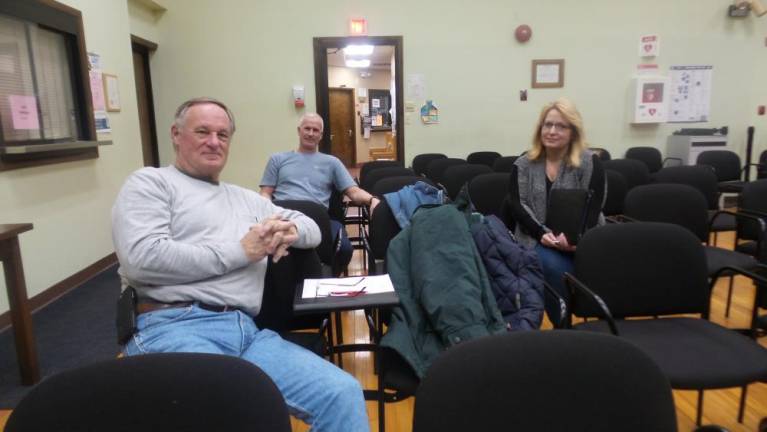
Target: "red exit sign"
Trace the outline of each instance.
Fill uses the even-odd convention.
[[[350,18],[349,31],[351,36],[367,36],[368,33],[367,28],[367,23],[366,19],[362,18]]]

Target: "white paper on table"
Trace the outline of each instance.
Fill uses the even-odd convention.
[[[363,294],[373,294],[378,293],[393,292],[394,288],[388,274],[383,275],[350,277],[342,278],[305,279],[303,287],[302,298],[307,299],[312,298],[337,296],[342,297],[362,291]]]

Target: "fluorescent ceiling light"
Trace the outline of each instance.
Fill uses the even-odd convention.
[[[374,50],[374,45],[349,45],[342,49],[346,55],[361,56],[367,56],[372,54]]]
[[[366,68],[370,66],[371,62],[369,59],[345,59],[345,63],[346,67],[355,68]]]

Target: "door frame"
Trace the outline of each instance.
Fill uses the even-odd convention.
[[[317,112],[323,119],[326,125],[320,145],[320,151],[330,154],[329,99],[327,52],[329,48],[342,48],[350,44],[385,45],[394,46],[396,115],[396,148],[397,160],[403,160],[404,152],[404,105],[403,82],[403,36],[366,36],[364,37],[317,37],[313,38],[315,77],[315,85]]]
[[[131,34],[131,43],[132,53],[137,53],[143,57],[144,63],[143,71],[145,79],[147,94],[147,102],[149,110],[148,116],[149,118],[149,126],[151,139],[150,148],[151,152],[152,166],[159,167],[160,162],[158,144],[158,138],[153,97],[153,92],[149,60],[150,54],[154,52],[158,48],[157,44],[137,36]],[[142,145],[142,158],[143,156],[143,143]]]
[[[354,89],[346,87],[328,87],[328,102],[330,90],[335,90],[340,91],[351,94],[351,120],[350,118],[353,133],[352,136],[352,155],[353,163],[350,165],[355,167],[357,158],[357,136],[356,123],[354,101]],[[330,110],[328,110],[328,122],[326,124],[330,125]],[[329,145],[329,151],[332,145]],[[329,131],[330,127],[327,128]]]

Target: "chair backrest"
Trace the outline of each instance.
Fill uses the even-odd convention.
[[[328,213],[332,219],[342,223],[346,219],[346,205],[344,202],[344,195],[338,191],[334,188],[331,194],[330,201],[329,199]]]
[[[371,247],[371,253],[374,259],[385,259],[390,241],[401,231],[401,229],[392,212],[386,200],[382,200],[374,209],[368,228],[369,238],[369,243]]]
[[[611,170],[605,170],[605,174],[607,186],[605,203],[603,207],[603,214],[606,216],[613,216],[623,214],[623,210],[624,202],[628,189],[625,177],[619,172]]]
[[[416,175],[421,176],[425,176],[427,167],[430,162],[434,160],[447,158],[447,156],[443,154],[439,153],[426,153],[417,155],[413,159],[412,164],[412,168]]]
[[[369,192],[378,181],[383,178],[399,176],[414,176],[412,169],[401,167],[392,166],[390,167],[383,167],[370,171],[360,182],[360,187]]]
[[[636,187],[627,193],[624,205],[624,215],[641,221],[652,222],[664,222],[678,225],[686,228],[698,238],[700,242],[705,242],[709,237],[707,204],[705,198],[699,191],[691,186],[683,184],[651,184]]]
[[[600,160],[604,162],[612,160],[611,159],[611,155],[609,151],[603,148],[595,147],[589,147],[589,149],[598,154]]]
[[[739,209],[743,211],[749,211],[758,212],[767,216],[767,179],[761,179],[746,184],[741,192],[739,196]],[[737,231],[737,239],[758,240],[761,231],[759,226],[755,221],[743,218],[738,218]],[[767,223],[767,217],[761,218]]]
[[[647,316],[668,314],[697,313],[707,315],[709,298],[707,263],[703,245],[690,231],[678,225],[655,222],[637,222],[605,225],[588,231],[580,241],[575,259],[575,276],[604,300],[615,317]],[[571,302],[572,312],[577,316],[601,316],[593,301],[576,290]]]
[[[764,150],[760,155],[758,164],[761,165],[757,169],[757,179],[767,179],[767,150]]]
[[[589,332],[563,331],[509,333],[468,341],[452,348],[436,359],[419,386],[415,402],[413,432],[494,431],[541,431],[642,432],[646,431],[669,432],[677,430],[674,404],[670,384],[658,366],[637,347],[617,337]]]
[[[22,400],[10,416],[5,430],[10,432],[29,431],[94,431],[98,430],[127,431],[286,431],[291,430],[287,407],[281,394],[270,378],[258,367],[239,358],[221,355],[189,353],[164,353],[114,359],[84,366],[57,374],[41,382]]]
[[[404,187],[420,181],[434,186],[434,183],[430,179],[423,177],[412,175],[402,176],[388,177],[378,180],[369,192],[377,196],[382,196],[385,194],[398,191]]]
[[[627,190],[631,190],[634,187],[641,185],[648,184],[650,180],[649,170],[645,164],[637,160],[629,159],[614,159],[603,162],[603,166],[606,171],[607,169],[619,172],[624,176],[627,186]]]
[[[663,168],[655,174],[655,183],[667,183],[686,184],[695,188],[701,192],[706,199],[709,210],[713,210],[718,208],[718,201],[719,195],[716,176],[710,166],[696,165],[688,166],[676,166]]]
[[[482,174],[493,173],[492,168],[486,165],[480,164],[461,164],[447,167],[442,177],[443,181],[441,182],[447,190],[448,195],[451,199],[455,199],[463,186],[470,180],[478,175]]]
[[[727,150],[710,150],[701,152],[698,156],[696,163],[698,165],[707,165],[713,167],[715,173],[719,182],[728,181],[734,181],[741,180],[741,168],[740,159],[737,153]]]
[[[654,173],[658,171],[662,168],[663,161],[661,151],[654,147],[631,147],[626,151],[625,158],[630,159],[639,160],[647,165],[649,172]]]
[[[403,168],[405,164],[401,161],[379,160],[377,161],[370,161],[363,164],[360,169],[359,178],[360,185],[362,185],[364,180],[369,173],[380,168],[387,167],[398,167]]]
[[[288,255],[283,257],[276,263],[269,257],[266,271],[261,309],[255,319],[257,325],[261,328],[266,328],[279,332],[297,329],[318,329],[327,314],[311,314],[295,316],[293,312],[293,305],[295,298],[295,291],[302,288],[303,281],[307,278],[322,278],[323,274],[321,263],[315,250],[290,248]]]
[[[485,165],[492,168],[494,162],[497,158],[502,157],[500,153],[493,151],[479,151],[477,152],[473,152],[468,155],[466,159],[469,164],[480,164]]]
[[[335,245],[336,234],[331,231],[330,217],[326,208],[318,203],[302,200],[276,200],[273,204],[284,208],[299,211],[313,220],[318,225],[321,235],[321,241],[319,245],[316,249],[318,255],[322,263],[332,266],[334,261]]]
[[[495,215],[501,218],[501,212],[503,203],[508,193],[510,177],[510,173],[495,172],[477,175],[469,181],[469,196],[477,211],[485,215]]]
[[[512,167],[519,156],[501,156],[495,160],[492,167],[495,172],[507,173],[511,171],[511,167]]]
[[[426,176],[430,179],[436,183],[442,184],[443,176],[446,169],[452,166],[456,165],[467,164],[465,160],[457,158],[444,158],[431,161],[427,166],[426,172]]]

